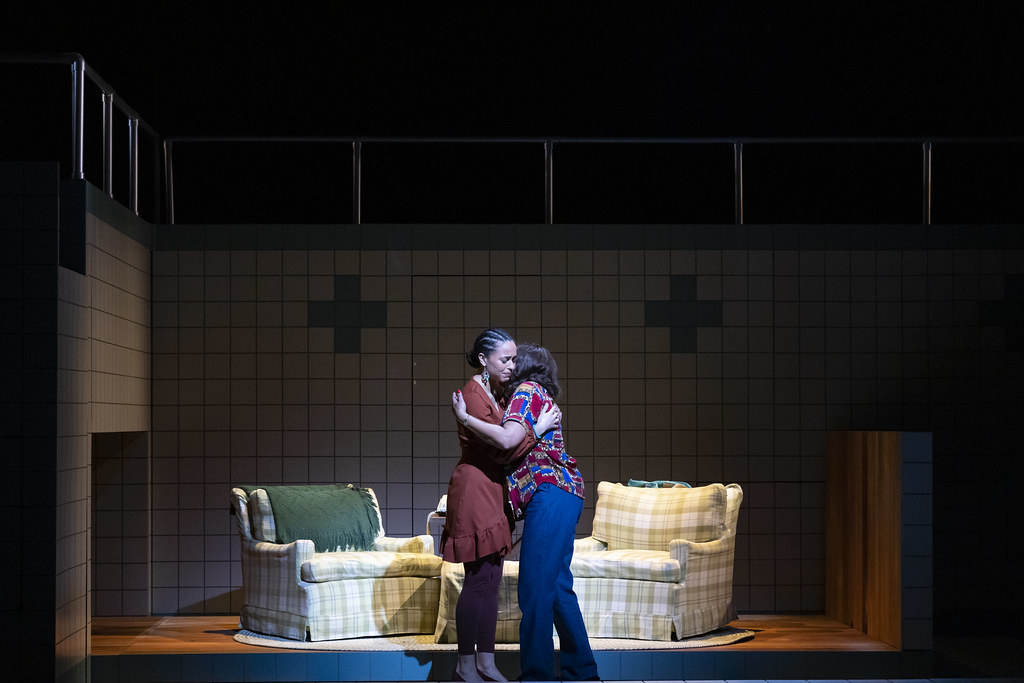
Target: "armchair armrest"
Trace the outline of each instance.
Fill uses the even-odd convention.
[[[395,538],[384,536],[377,539],[374,544],[373,550],[378,551],[434,554],[434,544],[433,537],[427,533],[409,538]]]
[[[278,575],[291,577],[293,584],[298,582],[300,574],[299,570],[302,564],[312,558],[315,553],[315,548],[312,540],[302,539],[286,544],[282,544],[254,541],[243,543],[242,556],[251,565],[256,565],[251,569],[274,576]]]
[[[300,585],[304,584],[300,577],[300,567],[316,553],[313,542],[305,539],[286,544],[259,542],[245,539],[242,544],[241,553],[243,580],[244,600],[246,605],[280,611],[294,611]]]
[[[592,536],[581,539],[576,539],[574,542],[574,553],[579,552],[587,552],[604,551],[607,549],[607,545],[603,542],[596,539]]]
[[[706,579],[710,580],[709,576],[727,570],[729,574],[729,581],[731,585],[735,544],[735,534],[728,533],[721,538],[705,542],[694,542],[683,539],[678,539],[671,541],[669,551],[670,557],[678,561],[682,572],[681,581],[694,580],[702,581]]]

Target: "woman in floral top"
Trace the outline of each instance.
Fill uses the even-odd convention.
[[[557,680],[554,669],[553,625],[559,635],[561,679],[566,680],[598,680],[597,668],[573,585],[573,577],[570,570],[576,526],[583,510],[584,484],[574,459],[566,452],[561,428],[558,424],[553,431],[543,434],[530,452],[513,466],[509,476],[510,500],[517,515],[524,518],[519,565],[519,606],[523,614],[520,629],[521,680]],[[502,424],[506,430],[517,422],[529,433],[534,431],[539,416],[552,405],[559,392],[556,363],[547,348],[532,344],[521,344],[517,349],[514,372],[508,384],[512,391]]]

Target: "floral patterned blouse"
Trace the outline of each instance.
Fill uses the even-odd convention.
[[[541,483],[550,483],[581,498],[585,497],[583,478],[577,469],[576,460],[566,453],[560,426],[547,433],[519,463],[513,463],[514,470],[508,475],[510,500],[517,516],[521,517],[533,494]],[[544,408],[554,401],[540,384],[527,381],[517,387],[509,402],[503,421],[517,421],[528,431],[532,432],[535,421]]]

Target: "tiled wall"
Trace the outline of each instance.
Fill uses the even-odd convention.
[[[78,658],[89,650],[91,609],[89,588],[91,571],[90,534],[90,395],[90,342],[91,328],[90,309],[91,291],[88,278],[74,271],[62,268],[59,271],[57,359],[56,369],[58,390],[57,411],[56,503],[57,521],[56,634],[58,654],[58,680],[80,680],[84,663]]]
[[[150,377],[151,253],[150,248],[106,223],[104,218],[89,214],[87,220],[86,264],[91,297],[89,312],[91,323],[90,345],[91,407],[90,427],[93,433],[110,433],[148,431],[150,416]]]
[[[150,614],[150,553],[149,434],[145,432],[95,434],[92,440],[93,497],[92,502],[92,615],[97,616],[146,616]]]
[[[823,611],[824,437],[829,429],[889,429],[935,433],[936,525],[962,515],[964,502],[951,487],[964,467],[982,461],[998,470],[1016,452],[1013,420],[999,421],[1020,407],[1020,305],[1024,247],[1015,228],[691,226],[179,226],[159,228],[153,274],[153,613],[225,612],[239,609],[237,542],[225,501],[229,486],[241,483],[355,482],[378,490],[389,534],[423,533],[426,515],[445,489],[458,455],[447,397],[469,374],[462,354],[480,329],[492,324],[551,348],[560,365],[568,444],[588,481],[651,478],[738,482],[746,489],[735,572],[739,611]],[[952,525],[937,542],[937,592],[946,610],[976,610],[983,590],[972,591],[973,603],[958,594],[972,572],[954,548],[985,530]],[[992,585],[1011,590],[1006,551],[992,537],[993,560],[983,568]],[[973,469],[978,495],[989,476]],[[579,529],[589,533],[592,500]],[[982,601],[997,610],[1001,603],[992,594]]]
[[[3,307],[2,404],[3,479],[11,489],[3,501],[14,557],[4,563],[4,585],[16,598],[4,602],[7,641],[20,655],[8,676],[18,680],[77,681],[87,680],[92,598],[92,434],[125,430],[146,434],[150,431],[149,239],[139,239],[149,228],[116,204],[82,182],[61,181],[57,164],[0,164],[0,252],[3,266],[0,299]],[[142,554],[142,585],[148,586],[148,559]]]
[[[56,669],[73,667],[84,660],[83,624],[58,623],[59,614],[74,597],[54,590],[56,580],[65,578],[70,565],[62,558],[58,563],[58,543],[73,533],[58,515],[57,483],[58,473],[56,430],[57,356],[58,170],[57,164],[28,164],[0,163],[0,313],[2,352],[0,356],[0,437],[2,478],[9,492],[0,502],[3,517],[9,521],[7,545],[11,551],[3,564],[3,583],[10,596],[31,596],[31,600],[5,599],[0,610],[7,647],[21,656],[7,663],[10,677],[27,681],[54,681]]]
[[[66,630],[70,652],[62,658],[72,663],[77,655],[88,652],[91,615],[110,612],[111,594],[124,595],[118,614],[148,614],[148,510],[137,502],[139,491],[146,492],[147,434],[150,428],[150,321],[150,248],[110,224],[130,228],[139,221],[98,193],[81,184],[61,192],[64,203],[80,198],[85,272],[80,273],[71,268],[59,268],[58,319],[58,487],[58,529],[65,529],[64,538],[58,537],[58,566],[64,567],[58,575],[58,644]],[[136,513],[125,517],[129,523],[118,527],[116,543],[129,552],[118,555],[114,567],[102,561],[110,558],[109,503],[112,484],[118,489],[117,500],[135,500]],[[108,467],[110,451],[102,445],[115,440],[121,443],[122,466],[116,471]],[[81,674],[82,662],[61,672],[65,680],[76,680]],[[98,444],[103,450],[97,463],[93,458],[93,447]],[[61,235],[73,231],[64,221]],[[140,452],[143,465],[140,483],[138,465]],[[142,592],[146,600],[130,599]]]
[[[105,222],[104,218],[88,213],[86,221],[86,284],[90,297],[84,313],[88,317],[85,367],[89,389],[87,407],[89,428],[81,447],[91,454],[91,541],[92,563],[92,615],[148,615],[150,611],[150,532],[149,457],[151,344],[150,325],[151,252],[148,243],[141,243]],[[106,217],[122,226],[124,218]]]
[[[901,582],[900,601],[901,627],[901,649],[906,650],[932,650],[934,642],[934,610],[933,599],[934,575],[933,564],[934,560],[933,485],[934,480],[932,435],[928,433],[903,433],[901,437]]]

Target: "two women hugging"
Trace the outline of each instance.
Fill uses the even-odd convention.
[[[552,626],[559,635],[561,679],[570,680],[597,680],[597,669],[575,593],[570,569],[576,526],[583,510],[584,484],[575,459],[567,454],[561,427],[561,413],[554,401],[560,391],[555,360],[543,346],[525,343],[518,346],[506,331],[491,327],[479,335],[466,359],[476,372],[461,390],[452,394],[453,410],[457,418],[462,456],[449,481],[447,518],[440,545],[444,561],[464,563],[465,582],[455,611],[459,658],[453,680],[505,680],[493,661],[499,587],[504,559],[512,548],[512,528],[521,517],[523,525],[519,564],[519,583],[521,680],[555,680]]]

